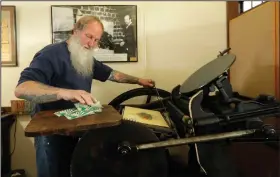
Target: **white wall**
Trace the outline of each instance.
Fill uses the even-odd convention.
[[[199,67],[209,61],[215,58],[218,52],[226,47],[226,2],[135,2],[94,2],[94,4],[136,4],[138,7],[138,29],[139,63],[121,63],[107,64],[116,69],[140,77],[147,77],[155,79],[158,87],[169,91],[175,86],[182,83],[187,77]],[[17,13],[17,33],[18,55],[19,66],[12,68],[2,68],[1,101],[3,106],[10,106],[10,100],[15,99],[13,92],[18,80],[21,71],[28,66],[35,52],[51,42],[51,26],[50,5],[61,4],[89,4],[92,2],[64,2],[49,2],[45,1],[39,2],[17,2],[3,2],[2,5],[16,5]],[[15,153],[12,158],[12,168],[24,168],[30,177],[36,177],[35,157],[32,138],[24,138],[23,131],[29,120],[29,116],[22,116],[18,118],[17,131],[17,144]],[[119,84],[110,82],[102,83],[94,81],[92,90],[95,97],[105,104],[121,93],[138,86]],[[28,154],[32,155],[28,158]]]

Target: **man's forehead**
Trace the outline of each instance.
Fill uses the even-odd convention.
[[[90,28],[99,30],[100,28],[102,31],[102,26],[99,22],[95,21],[91,21],[93,22],[90,22],[86,25],[85,29],[90,29]]]
[[[88,33],[90,33],[94,35],[96,33],[101,33],[103,32],[102,27],[100,24],[101,23],[95,22],[90,22],[92,23],[88,23],[83,30]]]

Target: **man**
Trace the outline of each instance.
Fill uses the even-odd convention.
[[[136,52],[136,44],[134,32],[134,29],[131,18],[129,15],[125,15],[124,17],[124,21],[126,26],[125,26],[123,31],[124,33],[124,39],[120,44],[125,50],[125,51],[128,55],[129,60],[131,56],[132,57],[136,57],[135,50]]]
[[[148,79],[144,79],[131,76],[115,70],[93,58],[94,52],[103,33],[104,29],[103,25],[99,19],[93,16],[84,16],[75,24],[72,36],[66,41],[59,43],[49,45],[45,47],[37,53],[35,55],[29,67],[22,71],[18,84],[15,90],[16,97],[30,101],[37,104],[32,116],[38,111],[60,109],[66,109],[74,107],[73,102],[78,102],[89,105],[94,104],[95,100],[91,93],[92,78],[104,82],[107,80],[120,83],[138,84],[142,86],[154,87],[154,81]],[[71,154],[77,141],[75,137],[54,135],[52,136],[41,136],[35,138],[36,157],[37,165],[38,177],[70,177],[70,166]]]

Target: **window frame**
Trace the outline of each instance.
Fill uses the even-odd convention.
[[[263,3],[267,2],[266,1],[238,1],[239,5],[239,14],[245,13],[246,12],[262,4]],[[244,2],[251,2],[251,7],[249,9],[245,10],[244,9]],[[254,3],[252,2],[262,2],[259,4],[254,5]]]

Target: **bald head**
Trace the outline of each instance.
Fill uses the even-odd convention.
[[[96,48],[98,48],[98,45],[103,33],[104,29],[102,22],[96,17],[94,16],[85,16],[80,18],[74,26],[73,31],[73,33],[71,37],[68,41],[68,48],[71,54],[70,55],[71,60],[74,67],[78,72],[85,76],[89,76],[92,74],[93,58],[94,53]]]
[[[76,30],[83,30],[86,26],[87,25],[90,23],[93,23],[94,22],[100,25],[103,31],[104,29],[104,27],[102,23],[98,17],[94,16],[84,16],[82,17],[78,20],[74,26],[74,30],[73,28],[74,32]]]
[[[76,37],[79,38],[81,44],[84,48],[88,49],[97,48],[100,40],[102,36],[104,29],[104,27],[102,23],[98,17],[92,16],[83,16],[78,20],[74,26],[73,30],[73,34],[72,37]]]

